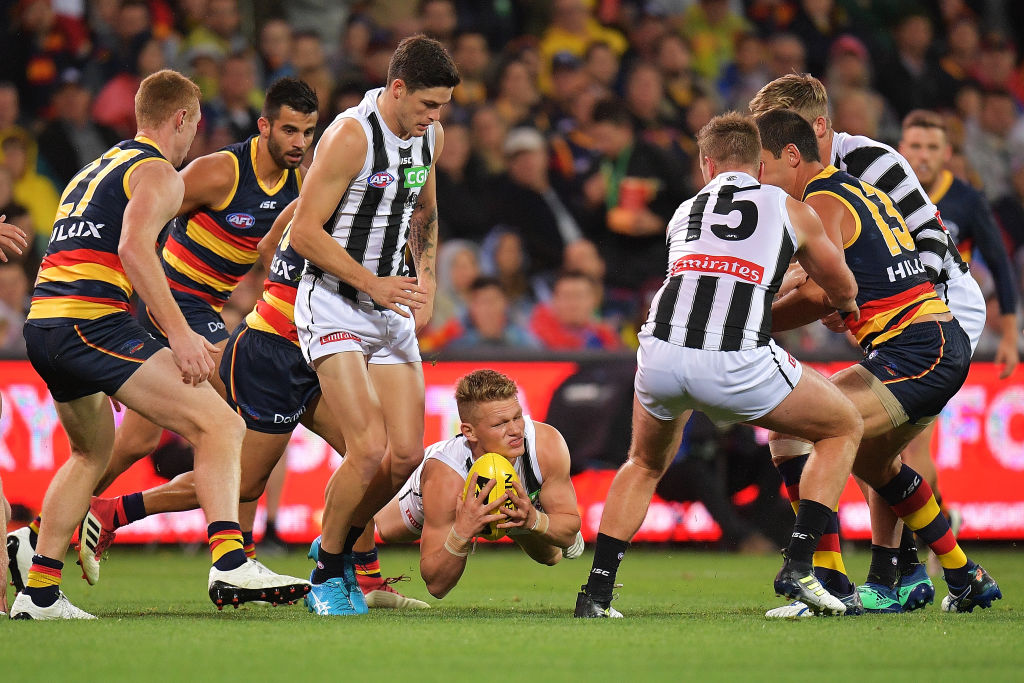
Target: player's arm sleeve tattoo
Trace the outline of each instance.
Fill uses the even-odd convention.
[[[435,266],[438,237],[438,215],[436,203],[418,202],[415,207],[410,220],[410,228],[409,245],[418,273],[432,278],[436,278]]]

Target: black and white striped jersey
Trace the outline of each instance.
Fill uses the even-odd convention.
[[[962,259],[950,235],[942,224],[936,207],[930,200],[906,159],[889,146],[866,137],[835,132],[832,140],[831,163],[838,168],[886,193],[892,200],[902,215],[913,237],[922,262],[932,283],[943,283],[968,272],[969,268]]]
[[[690,348],[727,351],[747,350],[767,345],[770,339],[772,302],[796,248],[796,237],[786,207],[787,194],[778,187],[759,184],[751,175],[729,170],[717,176],[699,194],[680,205],[668,226],[669,265],[666,280],[654,298],[644,330],[660,340]]]
[[[412,211],[429,174],[436,133],[431,126],[423,136],[403,140],[388,128],[378,108],[377,99],[384,89],[378,88],[367,92],[359,104],[341,113],[330,125],[339,127],[345,119],[354,119],[362,125],[367,139],[367,151],[363,166],[342,197],[324,229],[358,262],[378,276],[408,275],[404,256]],[[369,296],[319,268],[307,260],[305,270],[342,295],[364,305],[373,303]]]

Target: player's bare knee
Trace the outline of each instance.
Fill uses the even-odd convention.
[[[627,464],[639,469],[646,475],[651,477],[660,479],[667,470],[671,462],[671,458],[662,458],[657,454],[635,450],[631,450],[627,460]]]
[[[391,469],[393,476],[402,478],[403,480],[408,478],[422,462],[424,457],[424,452],[422,448],[412,448],[399,452],[393,450],[391,454]]]
[[[244,470],[239,491],[239,503],[248,503],[257,501],[265,490],[266,484],[268,477],[256,478],[247,481]]]

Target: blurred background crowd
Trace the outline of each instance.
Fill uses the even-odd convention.
[[[702,186],[693,136],[713,115],[731,109],[745,111],[748,100],[766,82],[788,72],[809,72],[825,80],[832,101],[834,129],[897,143],[901,117],[914,108],[943,112],[954,149],[952,171],[983,191],[993,207],[1019,276],[1024,242],[1024,73],[1017,47],[1024,36],[1024,3],[1000,0],[372,0],[0,0],[0,212],[38,237],[33,252],[19,262],[0,265],[0,349],[18,354],[26,301],[63,186],[80,167],[135,131],[133,95],[142,77],[168,66],[193,76],[204,92],[203,117],[190,159],[254,134],[264,91],[275,78],[294,75],[312,84],[320,98],[320,130],[370,88],[384,84],[389,57],[399,39],[421,31],[446,43],[464,79],[443,113],[447,145],[436,165],[440,219],[439,289],[433,321],[420,340],[425,351],[487,347],[629,350],[666,268],[665,226],[677,205]],[[784,340],[801,356],[833,357],[855,353],[844,337],[814,325]],[[225,310],[229,327],[250,309],[265,275],[255,271]],[[975,259],[975,275],[992,291],[984,265]]]

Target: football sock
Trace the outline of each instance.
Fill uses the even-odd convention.
[[[788,497],[795,513],[797,512],[800,498],[799,489],[799,485],[803,469],[810,455],[803,455],[788,459],[776,465],[782,479]]]
[[[215,521],[208,526],[208,537],[214,567],[222,571],[228,571],[242,566],[247,560],[243,545],[243,539],[239,523],[227,521]]]
[[[351,526],[347,536],[343,545],[343,554],[351,554],[355,544],[366,528],[364,527]]]
[[[378,551],[375,546],[371,551],[365,552],[354,552],[354,562],[356,574],[362,576],[377,578],[381,578],[380,566],[378,556]]]
[[[818,502],[808,499],[801,499],[799,505],[789,545],[786,551],[786,558],[796,570],[810,572],[812,569],[812,558],[816,547],[834,511]]]
[[[322,583],[329,579],[343,576],[344,570],[344,553],[330,553],[325,551],[321,545],[318,552],[318,557],[316,566],[311,577],[311,582],[317,584]]]
[[[277,538],[276,524],[276,520],[270,519],[269,518],[266,520],[265,527],[264,538]]]
[[[871,544],[871,560],[867,576],[867,582],[884,586],[890,589],[894,588],[897,582],[897,573],[899,549]]]
[[[41,517],[37,515],[29,525],[30,535],[30,544],[34,549],[37,544],[38,537],[41,521]]]
[[[914,532],[904,524],[898,558],[898,569],[901,574],[905,574],[911,572],[915,564],[920,564],[918,553],[917,545]]]
[[[610,602],[619,565],[628,547],[628,542],[600,533],[597,538],[593,563],[586,587],[586,594],[598,602]]]
[[[39,607],[49,607],[57,601],[59,594],[63,562],[37,554],[32,556],[32,564],[29,570],[25,587],[25,592],[35,605]]]
[[[256,556],[256,550],[253,535],[253,530],[242,531],[242,539],[243,549],[247,558],[254,559]]]
[[[954,538],[948,522],[941,514],[927,482],[911,468],[904,464],[899,472],[889,483],[876,489],[908,527],[919,535],[934,552],[943,568],[946,581],[951,585],[964,586],[969,581],[967,557]]]
[[[814,574],[826,589],[835,595],[844,596],[851,594],[855,587],[847,575],[840,547],[840,525],[837,511],[833,510],[813,555]],[[799,482],[809,455],[801,455],[781,462],[776,466],[782,478],[785,489],[796,514],[799,507]]]
[[[115,523],[119,526],[123,526],[144,518],[147,516],[143,499],[143,494],[140,492],[120,496],[118,507],[115,517]]]

